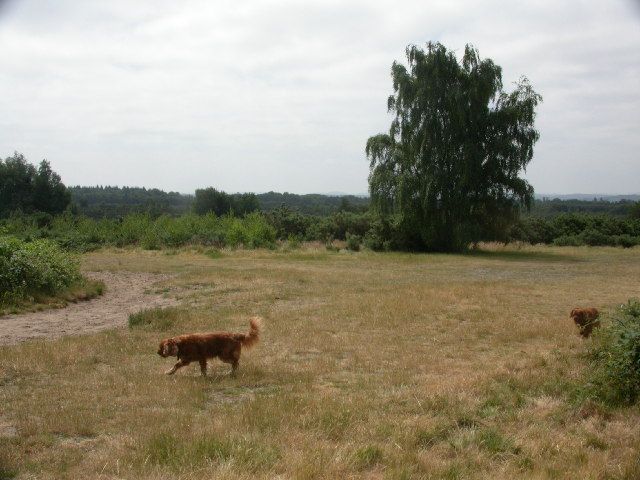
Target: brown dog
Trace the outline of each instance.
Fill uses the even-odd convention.
[[[207,359],[219,357],[221,361],[232,364],[232,375],[237,370],[242,347],[249,348],[258,342],[262,323],[261,318],[255,317],[250,320],[250,329],[248,333],[215,332],[211,333],[183,335],[162,340],[159,346],[158,353],[161,357],[177,356],[178,360],[176,364],[165,373],[171,375],[178,369],[195,361],[199,362],[202,375],[206,376]]]
[[[600,321],[598,320],[599,312],[596,308],[576,308],[571,311],[570,316],[578,327],[580,335],[585,338],[587,338],[591,335],[593,328],[600,326]]]

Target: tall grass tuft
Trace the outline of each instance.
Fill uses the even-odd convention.
[[[157,331],[165,331],[169,330],[180,320],[186,317],[188,313],[174,307],[168,307],[166,308],[157,308],[145,309],[129,315],[128,321],[128,325],[130,329],[140,328]]]

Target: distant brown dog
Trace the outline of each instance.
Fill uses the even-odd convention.
[[[250,328],[248,333],[215,332],[211,333],[183,335],[162,340],[159,346],[158,353],[161,357],[177,356],[178,360],[176,364],[165,373],[171,375],[179,369],[195,361],[199,362],[202,375],[206,376],[207,364],[207,359],[219,357],[221,361],[232,364],[232,375],[237,370],[242,347],[249,348],[258,342],[262,323],[261,318],[255,317],[250,320]]]
[[[585,338],[588,338],[591,334],[593,329],[600,326],[600,321],[598,320],[599,312],[596,308],[576,308],[571,311],[570,316],[578,327],[580,335]]]

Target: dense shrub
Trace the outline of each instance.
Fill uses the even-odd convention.
[[[305,215],[285,207],[266,213],[252,213],[241,217],[229,215],[224,216],[188,214],[177,216],[163,215],[155,218],[148,214],[132,214],[119,219],[93,219],[66,213],[55,217],[44,214],[24,215],[14,214],[9,219],[0,220],[0,234],[16,236],[26,241],[37,239],[51,239],[65,249],[78,252],[88,251],[104,246],[121,247],[135,245],[147,249],[174,248],[186,245],[200,245],[217,247],[271,248],[277,240],[287,241],[292,238],[329,243],[335,240],[347,240],[347,234],[359,236],[363,245],[372,250],[412,249],[399,235],[398,219],[392,215],[383,218],[369,212],[362,213],[341,211],[325,217]],[[560,246],[607,246],[632,247],[640,244],[640,220],[617,217],[602,217],[591,215],[566,214],[551,218],[533,217],[525,218],[512,227],[505,241],[519,241],[534,244],[542,243]]]
[[[634,237],[628,234],[619,235],[615,237],[616,245],[626,248],[630,248],[640,244],[640,237]]]
[[[397,230],[392,217],[383,218],[377,217],[371,221],[370,227],[364,236],[363,242],[365,247],[371,250],[377,251],[390,250],[398,247],[400,243],[398,240]]]
[[[579,246],[583,245],[596,246],[615,246],[630,247],[640,244],[640,220],[636,219],[599,215],[573,214],[564,214],[554,217],[531,217],[525,218],[511,228],[508,240],[513,241],[521,241],[533,244],[541,243],[562,246]]]
[[[633,404],[640,398],[640,300],[631,300],[625,305],[621,305],[610,315],[602,319],[603,327],[595,332],[591,349],[591,367],[590,372],[592,376],[589,389],[593,395],[608,404],[614,405]]]
[[[359,235],[352,234],[348,232],[346,234],[346,246],[348,250],[355,251],[359,251],[362,241],[362,237]]]
[[[14,216],[0,224],[0,230],[25,240],[48,238],[53,240],[65,249],[83,252],[103,246],[111,246],[122,247],[130,245],[137,245],[147,249],[172,248],[192,244],[221,247],[228,246],[236,247],[241,245],[247,248],[270,247],[274,244],[276,237],[275,229],[262,214],[253,213],[241,218],[230,216],[217,217],[213,214],[202,215],[188,214],[177,217],[164,215],[154,219],[146,214],[132,214],[120,219],[108,219],[96,220],[66,214],[55,218],[46,226],[39,226],[35,218],[31,216]]]
[[[0,237],[0,304],[22,299],[30,295],[37,294],[53,295],[80,280],[79,264],[76,258],[65,252],[53,242],[46,240],[36,240],[28,242],[9,237]]]
[[[303,238],[307,236],[307,231],[312,223],[318,219],[308,215],[304,215],[285,206],[282,206],[278,208],[266,213],[265,216],[269,223],[274,227],[276,235],[278,239],[287,239],[292,236]]]
[[[611,236],[606,234],[599,231],[594,228],[589,228],[581,233],[580,237],[586,245],[593,246],[599,246],[610,245],[612,241]]]

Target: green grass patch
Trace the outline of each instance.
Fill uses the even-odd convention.
[[[214,434],[205,434],[193,436],[176,435],[169,432],[162,432],[148,439],[143,449],[144,463],[168,467],[177,472],[186,467],[191,468],[201,465],[230,463],[237,467],[254,473],[269,470],[281,457],[279,449],[272,445],[268,445],[248,438],[228,438],[228,436],[221,437]]]
[[[224,256],[220,250],[216,249],[208,249],[203,252],[206,257],[213,259],[219,259],[224,257],[222,256]]]
[[[378,464],[382,462],[383,458],[383,454],[382,450],[378,447],[374,445],[369,445],[359,449],[355,451],[354,456],[354,461],[358,469],[363,470],[371,468]]]
[[[517,448],[511,439],[503,435],[494,428],[486,428],[488,429],[483,429],[478,432],[476,438],[478,446],[487,451],[494,456],[498,456],[508,454],[516,455],[521,452],[518,446]]]
[[[129,315],[128,323],[129,329],[142,328],[147,330],[160,331],[167,331],[174,327],[177,322],[186,318],[188,312],[182,310],[174,307],[168,307],[164,308],[157,308],[145,309]]]

